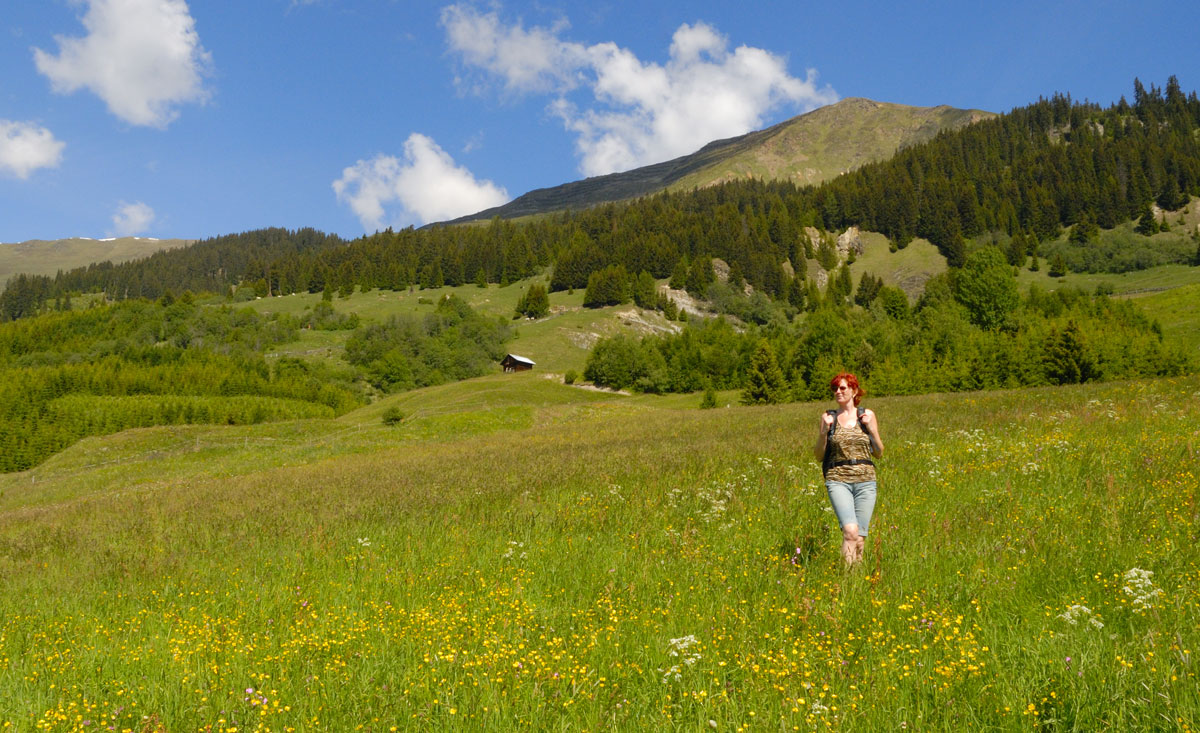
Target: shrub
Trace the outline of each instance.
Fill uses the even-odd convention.
[[[384,410],[382,414],[382,422],[384,425],[393,426],[402,422],[405,417],[404,413],[397,407],[392,406]]]

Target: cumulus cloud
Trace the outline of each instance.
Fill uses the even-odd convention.
[[[116,212],[112,217],[114,236],[134,236],[142,233],[149,229],[156,216],[154,210],[145,203],[139,201],[134,203],[121,202]]]
[[[579,82],[577,71],[586,65],[587,49],[580,44],[561,41],[557,35],[567,28],[565,20],[550,28],[525,29],[519,25],[504,26],[495,12],[482,14],[467,5],[452,5],[443,9],[441,19],[450,46],[469,65],[484,69],[503,79],[508,89],[516,92],[551,91],[574,87]]]
[[[201,80],[211,64],[210,54],[202,47],[186,2],[182,0],[88,0],[88,9],[82,20],[88,35],[81,37],[55,36],[60,51],[56,55],[34,48],[34,59],[38,70],[50,80],[55,92],[72,93],[84,87],[102,99],[112,114],[132,124],[164,128],[178,116],[177,105],[190,102],[203,103],[209,96]]]
[[[6,171],[21,179],[27,179],[32,172],[40,168],[57,167],[61,160],[65,144],[54,137],[50,130],[29,122],[20,122],[0,119],[0,171]]]
[[[391,225],[400,227],[454,218],[503,204],[509,200],[508,192],[488,180],[479,181],[465,168],[458,165],[432,138],[414,132],[404,144],[403,158],[380,154],[369,160],[359,160],[352,166],[345,168],[341,177],[332,184],[338,200],[349,205],[368,233]]]
[[[553,94],[549,108],[575,136],[581,173],[596,175],[633,168],[691,153],[713,140],[739,135],[763,126],[769,113],[784,106],[805,111],[837,101],[837,94],[827,86],[818,88],[816,70],[808,69],[803,79],[789,74],[785,58],[761,49],[741,45],[731,51],[728,39],[706,23],[683,24],[675,31],[666,64],[641,61],[633,52],[608,42],[588,46],[560,38],[567,26],[562,22],[548,28],[525,29],[520,23],[506,24],[495,11],[482,13],[465,3],[445,7],[440,18],[450,47],[468,69],[479,72],[485,79],[500,80],[508,92]]]

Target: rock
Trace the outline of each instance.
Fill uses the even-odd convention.
[[[840,260],[845,261],[848,257],[850,252],[853,250],[856,257],[864,252],[864,245],[860,235],[860,229],[856,226],[852,226],[838,236],[837,243],[838,256]]]

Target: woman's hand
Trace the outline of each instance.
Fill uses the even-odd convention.
[[[821,416],[821,427],[823,431],[827,432],[829,428],[833,425],[833,423],[836,418],[828,412],[823,412]]]

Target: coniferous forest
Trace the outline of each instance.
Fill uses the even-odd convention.
[[[819,244],[804,233],[806,226],[833,232],[852,226],[883,233],[900,249],[917,236],[931,241],[955,268],[963,264],[970,242],[990,234],[1016,243],[1013,261],[1038,254],[1040,244],[1058,236],[1064,228],[1079,226],[1084,250],[1099,231],[1147,215],[1151,203],[1173,210],[1200,191],[1200,100],[1171,77],[1164,90],[1135,81],[1133,103],[1123,100],[1106,108],[1058,95],[954,131],[818,186],[798,187],[786,182],[740,181],[684,193],[664,193],[631,202],[547,215],[525,223],[495,220],[485,225],[384,231],[349,242],[311,230],[270,229],[208,239],[186,248],[119,265],[103,263],[51,276],[17,276],[0,299],[0,313],[6,320],[30,314],[74,292],[104,292],[110,299],[157,298],[167,292],[228,292],[239,287],[264,296],[330,289],[456,285],[478,280],[506,284],[554,265],[551,290],[586,287],[591,272],[619,264],[631,275],[645,270],[658,279],[669,277],[681,258],[715,257],[738,267],[746,282],[772,296],[782,296],[789,275],[782,264],[812,257]],[[1079,269],[1114,271],[1139,265],[1113,253],[1106,258],[1076,257]],[[1195,250],[1174,257],[1190,259]]]
[[[1200,263],[1200,242],[1181,234],[1169,247],[1152,238],[1162,227],[1150,209],[1177,210],[1200,193],[1200,100],[1171,77],[1163,89],[1135,81],[1132,97],[1105,108],[1061,94],[940,136],[818,186],[749,180],[515,221],[378,232],[352,241],[310,230],[267,229],[219,237],[124,264],[101,263],[51,276],[17,275],[0,296],[0,368],[5,371],[0,428],[0,470],[26,469],[83,436],[143,425],[201,422],[239,423],[338,414],[367,401],[369,392],[406,389],[484,374],[512,334],[508,326],[475,314],[463,302],[442,301],[433,317],[363,325],[324,306],[306,323],[229,307],[200,306],[186,293],[212,293],[232,302],[286,294],[510,283],[547,272],[549,292],[586,288],[585,306],[630,302],[677,317],[676,305],[656,292],[654,280],[669,280],[730,318],[694,319],[682,333],[639,340],[624,335],[601,341],[592,353],[584,376],[598,384],[655,392],[760,387],[746,401],[808,399],[824,395],[823,376],[844,367],[864,375],[876,395],[1071,383],[1193,371],[1192,358],[1162,339],[1161,330],[1130,304],[1075,290],[1018,292],[1012,270],[1041,265],[1066,271],[1117,272],[1171,262]],[[868,273],[855,285],[832,244],[837,232],[852,226],[884,234],[895,251],[920,237],[932,243],[951,266],[915,300]],[[263,352],[306,327],[351,329],[341,371],[295,359],[266,360]],[[529,289],[521,314],[545,315],[545,294]],[[71,302],[85,295],[107,304],[76,311]],[[728,265],[727,278],[714,277],[714,258]],[[821,286],[807,274],[816,267],[829,275]]]

